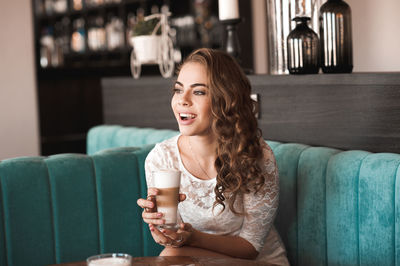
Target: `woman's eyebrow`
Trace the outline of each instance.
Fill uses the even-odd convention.
[[[208,88],[208,86],[206,84],[202,83],[195,83],[190,85],[191,88],[198,87],[204,87]],[[179,82],[180,81],[175,81],[175,85],[176,84],[180,86],[184,87],[183,83]]]
[[[192,88],[197,87],[199,86],[208,88],[208,86],[206,84],[202,83],[195,83],[189,86]]]

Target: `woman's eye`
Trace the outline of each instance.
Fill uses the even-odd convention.
[[[182,92],[182,89],[178,88],[174,88],[173,91],[174,94],[178,94]]]
[[[205,91],[201,91],[198,90],[194,91],[194,94],[197,95],[204,95],[207,93]]]

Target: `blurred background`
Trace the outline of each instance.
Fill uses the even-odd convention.
[[[201,47],[221,48],[225,31],[218,19],[218,0],[212,0],[57,0],[25,0],[23,1],[0,1],[0,160],[16,156],[45,155],[63,152],[85,152],[86,133],[88,129],[103,122],[102,113],[101,78],[113,76],[130,76],[129,58],[132,47],[129,41],[132,28],[141,16],[159,12],[165,6],[171,11],[170,23],[175,33],[173,40],[176,48],[183,58],[194,49]],[[353,72],[400,72],[400,30],[396,23],[400,7],[400,0],[346,0],[352,10],[354,65]],[[242,49],[241,56],[242,66],[255,74],[269,74],[268,63],[268,42],[266,0],[239,0],[241,22],[238,26],[238,35]],[[143,66],[142,76],[160,75],[157,66]]]

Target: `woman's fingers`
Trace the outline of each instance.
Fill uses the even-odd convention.
[[[162,213],[154,212],[144,212],[146,211],[142,212],[142,217],[144,221],[145,222],[149,224],[163,224],[166,222],[164,221],[166,220],[162,219],[163,215]]]
[[[155,205],[153,201],[147,199],[143,199],[141,198],[137,200],[137,204],[142,208],[147,208],[151,209],[155,207]],[[149,188],[148,191],[148,196],[151,196],[156,195],[159,193],[158,189],[154,188]],[[186,199],[186,195],[184,194],[179,194],[179,200],[180,202],[185,200]]]
[[[162,229],[161,232],[165,235],[169,237],[170,239],[175,240],[178,238],[178,233],[174,231],[166,229]]]
[[[144,199],[141,198],[137,200],[137,204],[142,208],[152,208],[154,207],[154,203],[151,201]]]
[[[155,225],[151,224],[150,223],[149,227],[154,240],[157,243],[164,246],[169,246],[177,248],[182,246],[186,244],[187,240],[191,237],[191,232],[183,231],[181,230],[177,232],[169,230],[163,229],[159,230]]]
[[[148,188],[148,196],[153,195],[157,195],[159,191],[157,188]]]
[[[157,243],[166,246],[178,247],[182,246],[185,242],[186,238],[185,239],[184,233],[178,233],[174,231],[166,229],[162,229],[161,231],[156,228],[152,228],[151,224],[150,229],[152,232],[153,237]]]
[[[155,240],[155,242],[159,244],[164,246],[168,246],[172,245],[173,240],[172,240],[164,234],[157,229],[153,224],[149,224],[149,227],[154,240]]]
[[[137,204],[142,208],[148,208],[150,209],[155,207],[154,202],[153,202],[150,200],[140,198],[140,199],[137,200]],[[154,188],[148,188],[148,196],[155,195],[157,195],[159,193],[158,189]]]
[[[186,199],[186,195],[185,194],[181,194],[180,192],[179,197],[179,202],[181,202],[185,200]]]
[[[148,224],[161,225],[165,223],[165,220],[161,219],[143,219],[144,222]]]
[[[158,233],[162,233],[169,241],[167,245],[168,246],[176,247],[180,247],[186,244],[187,244],[188,240],[191,236],[193,232],[192,227],[190,224],[186,224],[182,223],[179,228],[178,231],[174,231],[166,229],[158,230]],[[161,238],[160,242],[164,243],[165,239]]]

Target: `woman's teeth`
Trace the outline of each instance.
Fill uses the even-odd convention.
[[[192,119],[196,117],[194,114],[187,114],[181,113],[180,116],[182,120]]]

